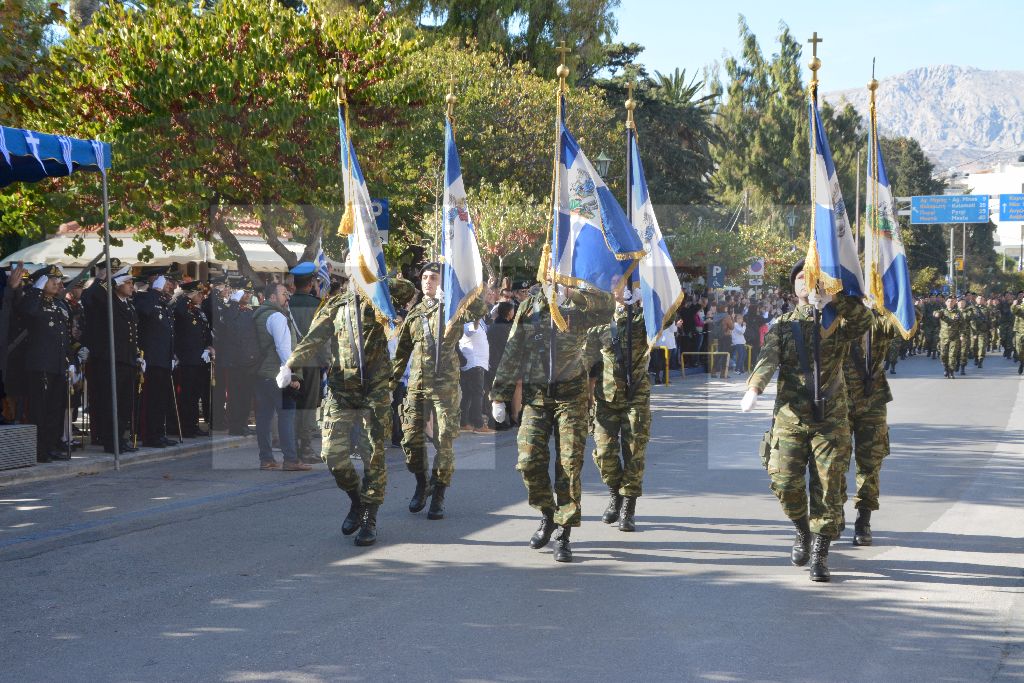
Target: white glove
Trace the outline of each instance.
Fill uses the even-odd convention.
[[[282,365],[276,377],[276,384],[281,389],[285,389],[291,382],[292,373],[289,367]]]
[[[808,293],[808,302],[818,310],[820,311],[824,309],[826,305],[833,300],[833,295],[815,290]]]
[[[206,363],[209,364],[211,361],[210,353],[209,349],[205,349],[201,355],[201,359]]]
[[[76,369],[74,365],[69,365],[67,369],[67,376],[70,383],[74,385],[74,377],[76,373]]]
[[[83,346],[78,351],[77,356],[82,363],[84,363],[87,361],[89,354],[88,348]]]
[[[178,360],[174,357],[171,362],[171,368],[172,372],[175,370],[178,364]]]
[[[504,402],[492,402],[492,416],[497,423],[504,423],[506,419],[507,415],[506,407]]]
[[[747,390],[741,401],[740,407],[742,412],[746,413],[752,411],[756,405],[759,395],[756,390],[751,388]]]
[[[144,359],[143,358],[139,358],[138,357],[137,362],[142,373],[145,373],[146,369],[146,363]]]

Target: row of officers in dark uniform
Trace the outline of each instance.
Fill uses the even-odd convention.
[[[245,343],[253,327],[253,285],[245,279],[214,276],[207,282],[191,281],[165,268],[144,268],[136,275],[113,258],[110,276],[104,268],[98,268],[91,283],[65,279],[58,266],[50,266],[9,280],[3,299],[8,341],[4,385],[9,398],[15,398],[16,418],[37,425],[37,459],[42,462],[70,457],[73,424],[80,410],[88,414],[88,437],[109,452],[131,452],[139,446],[165,448],[183,438],[206,436],[199,419],[237,435],[248,435],[255,345]],[[109,289],[113,308],[113,348],[107,312]],[[226,406],[225,397],[229,390],[233,400]],[[112,411],[116,392],[116,425]]]

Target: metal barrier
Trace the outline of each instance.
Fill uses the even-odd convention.
[[[709,352],[681,352],[680,356],[680,360],[683,378],[685,379],[685,356],[710,356],[712,361],[708,374],[713,374],[714,360],[714,356],[725,356],[725,358],[723,370],[724,374],[722,378],[728,378],[729,368],[729,362],[730,354],[727,352],[711,351]]]

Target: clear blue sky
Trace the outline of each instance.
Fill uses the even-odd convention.
[[[647,0],[622,0],[616,14],[619,25],[617,41],[639,43],[647,48],[639,59],[651,71],[671,72],[676,67],[685,68],[688,74],[698,74],[705,65],[739,51],[737,16],[743,14],[766,56],[777,52],[778,23],[783,20],[805,45],[805,71],[810,52],[806,40],[815,31],[825,40],[818,47],[823,66],[820,76],[823,91],[862,87],[870,80],[871,58],[877,57],[877,78],[882,78],[922,66],[950,64],[988,69],[1024,70],[1024,43],[1021,39],[1021,28],[1024,24],[1024,2],[1003,0],[967,2],[912,0],[862,0],[858,2],[761,0],[742,2]]]

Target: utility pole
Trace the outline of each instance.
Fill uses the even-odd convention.
[[[951,225],[949,236],[949,251],[948,274],[948,279],[952,289],[951,293],[955,296],[956,292],[954,273],[954,227]]]
[[[964,292],[966,292],[969,286],[968,282],[966,266],[966,250],[967,238],[966,234],[967,226],[965,222],[962,226],[962,263],[961,263],[964,281]]]
[[[858,251],[860,250],[860,239],[861,235],[860,226],[860,199],[861,165],[861,150],[858,149],[856,161],[856,187],[855,210],[855,238]]]

